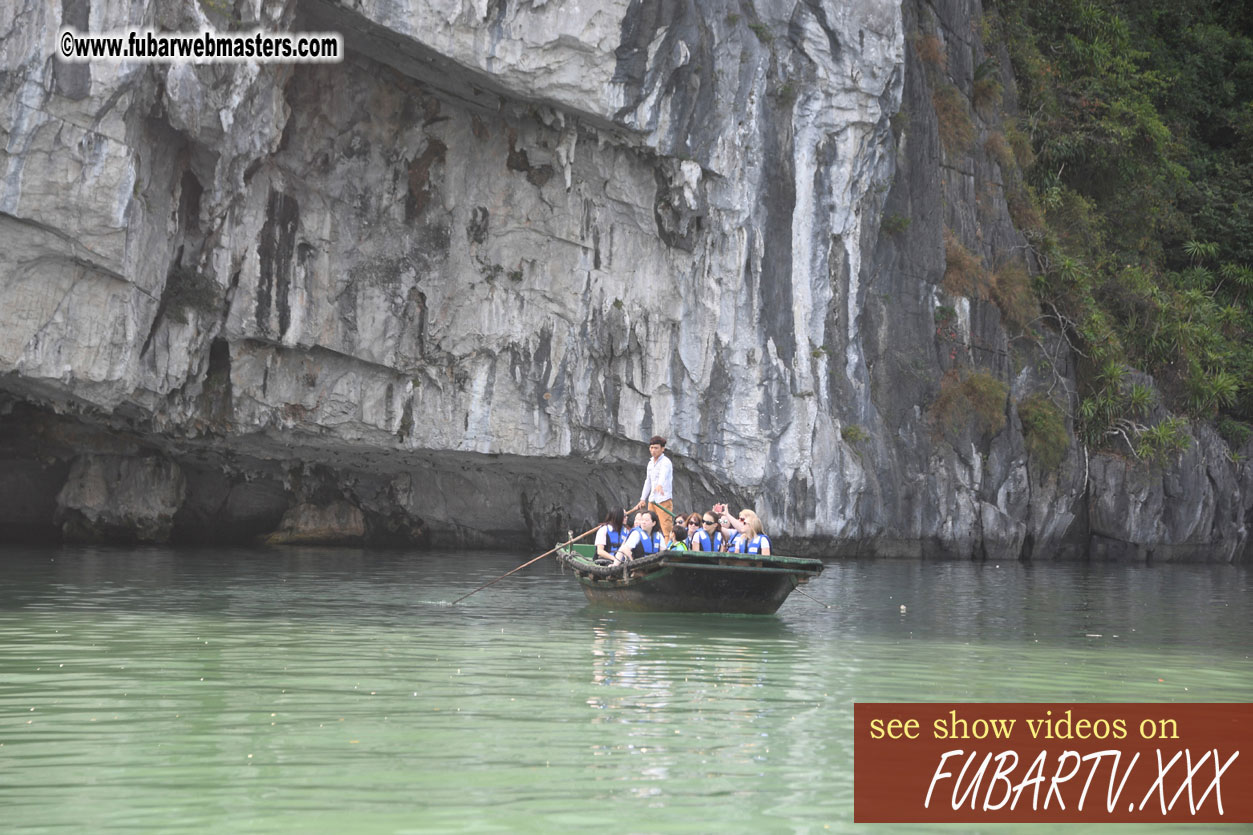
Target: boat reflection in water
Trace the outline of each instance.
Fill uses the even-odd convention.
[[[728,617],[694,619],[686,615],[618,613],[601,615],[591,608],[590,679],[593,689],[585,698],[592,715],[588,736],[596,780],[610,780],[605,789],[625,780],[633,796],[675,802],[696,784],[725,783],[727,792],[746,791],[745,781],[779,757],[786,761],[811,745],[813,712],[825,701],[801,637],[779,619]]]

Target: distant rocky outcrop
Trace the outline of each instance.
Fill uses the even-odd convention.
[[[723,500],[755,506],[794,553],[1022,558],[1246,559],[1253,489],[1251,466],[1209,429],[1195,428],[1188,452],[1154,464],[1120,452],[1087,453],[1073,438],[1048,467],[1029,454],[1018,405],[1039,392],[1074,414],[1074,356],[1062,336],[1008,324],[995,299],[944,283],[953,240],[988,264],[1036,268],[1007,208],[1007,174],[986,140],[1002,117],[971,103],[974,72],[990,55],[977,34],[978,4],[950,2],[505,2],[283,0],[274,4],[15,0],[0,16],[0,500],[0,537],[250,542],[259,537],[460,547],[545,545],[637,497],[647,436],[670,437],[681,508]],[[63,25],[99,32],[141,27],[194,32],[204,27],[342,32],[349,50],[342,64],[66,64],[52,57]]]

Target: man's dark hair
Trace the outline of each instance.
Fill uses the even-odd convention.
[[[653,436],[649,441],[649,445],[657,444],[665,448],[667,442],[665,438],[660,436]]]

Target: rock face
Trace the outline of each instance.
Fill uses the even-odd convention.
[[[1016,404],[1043,389],[1073,413],[1074,372],[1066,344],[1050,337],[1011,339],[992,300],[951,296],[943,287],[946,233],[994,265],[1023,255],[1024,245],[1005,208],[1007,175],[983,148],[999,119],[970,105],[974,68],[987,57],[970,3],[818,2],[500,2],[287,0],[267,4],[20,0],[0,11],[0,125],[7,140],[0,154],[0,424],[19,441],[4,445],[0,496],[32,482],[43,494],[0,517],[0,534],[40,535],[97,506],[81,485],[123,461],[99,456],[130,448],[164,520],[125,510],[134,498],[106,490],[124,529],[148,537],[246,539],[278,529],[344,531],[365,542],[506,546],[546,544],[637,498],[647,436],[665,434],[676,457],[678,505],[698,507],[718,498],[755,506],[795,552],[1050,559],[1099,552],[1227,560],[1245,558],[1253,475],[1224,457],[1221,439],[1201,431],[1192,452],[1163,469],[1085,453],[1077,443],[1047,472],[1028,457]],[[204,27],[342,32],[349,50],[342,64],[66,64],[50,57],[62,25],[99,32],[146,26],[190,32]],[[1006,386],[999,426],[937,426],[935,404],[949,382],[977,367]],[[933,102],[939,84],[956,89],[974,132],[961,148],[945,146]],[[939,45],[944,61],[922,60],[917,38]]]
[[[1225,443],[1211,430],[1204,426],[1171,468],[1139,467],[1126,460],[1107,455],[1096,456],[1092,459],[1089,510],[1092,552],[1096,558],[1198,561],[1206,558],[1224,561],[1238,561],[1248,549],[1246,527],[1251,518],[1250,485],[1253,468],[1246,456],[1237,468]]]
[[[185,497],[185,481],[179,467],[169,460],[155,457],[123,457],[88,454],[76,459],[58,496],[55,518],[65,540],[85,542],[129,540],[147,543],[162,543],[168,541],[175,516]]]
[[[266,542],[273,545],[310,543],[344,545],[361,545],[365,540],[365,519],[360,509],[344,501],[337,501],[325,506],[309,504],[298,504],[288,510],[280,523],[279,529],[267,537]]]

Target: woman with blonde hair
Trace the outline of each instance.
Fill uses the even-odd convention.
[[[737,517],[727,517],[727,521],[737,532],[728,549],[736,553],[762,555],[767,556],[771,554],[771,545],[770,538],[764,533],[764,526],[759,516],[752,509],[742,509]]]

